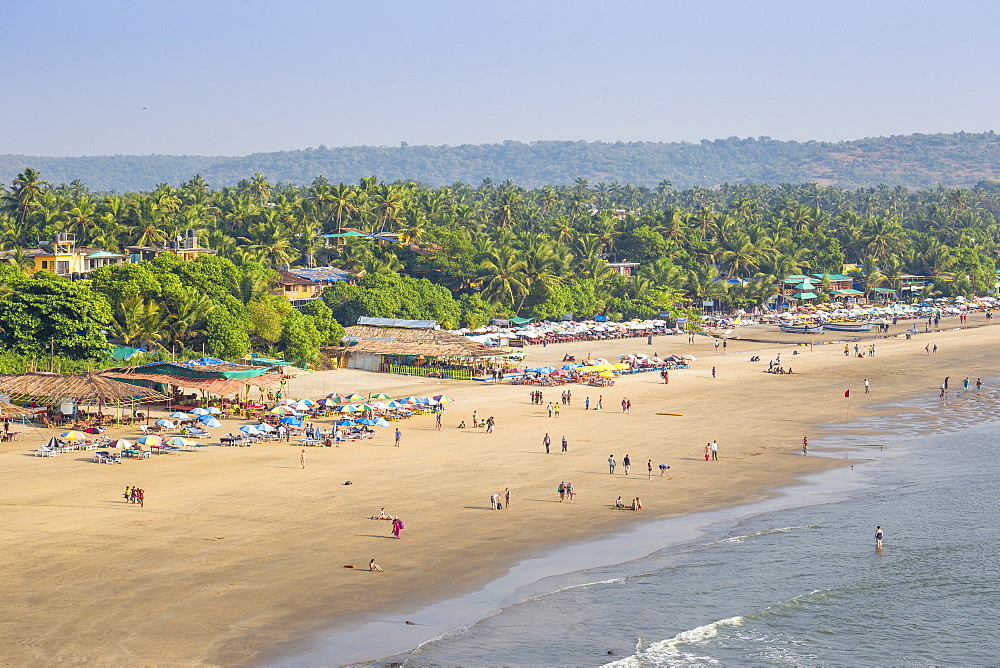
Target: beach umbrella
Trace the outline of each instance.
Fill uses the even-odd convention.
[[[290,415],[296,412],[290,406],[276,406],[267,412],[271,414],[278,415]]]
[[[289,416],[281,418],[280,422],[284,424],[295,426],[301,426],[302,422],[301,419],[295,417]]]
[[[352,426],[350,427],[356,426],[356,422],[348,419],[344,419],[337,422],[336,423],[337,426]],[[358,422],[366,423],[365,419]]]
[[[87,438],[87,434],[80,431],[71,430],[63,433],[60,436],[60,438],[68,440],[81,440]]]
[[[349,404],[345,404],[338,407],[336,410],[337,413],[349,413],[354,412],[354,406]]]
[[[614,377],[613,373],[609,371],[603,371],[599,373],[599,377],[610,378]]]
[[[221,427],[222,423],[217,419],[208,415],[206,415],[199,418],[199,422],[207,427]]]
[[[91,427],[84,430],[87,434],[100,434],[104,432],[106,428],[94,426],[96,427]]]
[[[377,418],[373,420],[374,424],[373,426],[385,427],[389,426],[389,422],[382,418]]]
[[[357,393],[353,393],[345,397],[352,403],[362,402],[366,400],[366,397]]]
[[[389,395],[384,393],[375,393],[368,398],[371,400],[390,400],[393,398]]]
[[[294,409],[296,411],[308,411],[312,402],[307,403],[306,400],[302,400],[289,405],[289,407]]]
[[[402,407],[406,405],[405,403],[399,400],[393,400],[389,402],[388,401],[387,407],[392,408],[397,408]]]
[[[286,406],[295,403],[295,400],[294,400],[290,398],[284,398],[278,402],[278,405],[282,405]]]
[[[440,403],[449,403],[454,402],[454,399],[449,396],[445,395],[437,395],[432,398],[436,401]]]
[[[403,398],[398,401],[404,404],[413,404],[420,403],[420,399],[416,397],[412,396],[408,396]]]
[[[371,405],[377,410],[385,410],[391,407],[390,403],[376,402]]]
[[[170,429],[174,428],[174,423],[169,420],[165,419],[160,419],[156,421],[155,420],[154,424],[160,426]]]
[[[238,429],[243,433],[249,435],[257,435],[261,433],[255,426],[251,425],[244,425]]]
[[[178,447],[183,447],[193,445],[194,441],[180,437],[175,436],[168,439],[164,442],[166,445]]]
[[[218,408],[213,406],[206,409],[208,413],[214,415],[218,415],[222,413],[222,411]]]
[[[107,445],[107,447],[114,448],[130,449],[133,445],[132,442],[125,439],[117,439],[110,441]]]
[[[334,406],[338,405],[334,399],[328,398],[322,398],[318,403],[319,405],[327,407]]]
[[[199,407],[194,409],[190,412],[192,415],[201,416],[208,415],[209,411],[204,408]]]
[[[175,420],[187,420],[191,418],[189,414],[182,412],[177,412],[171,413],[168,417]]]
[[[370,419],[361,419],[357,421],[357,422],[362,425],[371,426],[375,425],[376,420]]]
[[[275,427],[267,423],[263,423],[257,426],[258,431],[264,433],[268,433],[276,431]]]
[[[161,444],[163,440],[159,435],[150,434],[139,437],[136,442],[140,444],[147,445],[157,445]]]

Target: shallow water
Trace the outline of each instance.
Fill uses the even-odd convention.
[[[831,475],[851,480],[833,502],[820,495],[798,497],[803,505],[753,515],[738,521],[716,521],[699,537],[624,563],[547,577],[520,588],[503,600],[501,611],[470,626],[447,633],[393,659],[411,665],[548,664],[646,666],[689,664],[992,664],[1000,655],[1000,638],[993,621],[1000,606],[998,542],[1000,509],[997,493],[999,422],[983,422],[995,406],[995,396],[985,393],[955,393],[948,403],[921,400],[897,407],[891,416],[860,420],[813,443],[815,451],[844,450],[844,456],[874,460]],[[881,525],[886,535],[884,550],[874,549],[874,526]]]

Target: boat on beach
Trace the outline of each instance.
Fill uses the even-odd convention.
[[[834,323],[828,322],[824,322],[823,327],[827,330],[846,332],[868,332],[872,330],[873,324],[869,322],[840,322]]]
[[[820,324],[804,324],[800,325],[784,324],[779,324],[778,327],[780,331],[788,333],[811,334],[823,333],[824,326],[821,322]]]

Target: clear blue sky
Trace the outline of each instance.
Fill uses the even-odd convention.
[[[515,139],[692,141],[731,136],[831,140],[909,133],[998,130],[1000,51],[1000,2],[830,1],[819,0],[714,2],[701,0],[641,2],[435,0],[343,2],[311,0],[120,0],[5,0],[1,2],[0,153],[51,155],[150,153],[232,155],[315,146],[484,143]]]

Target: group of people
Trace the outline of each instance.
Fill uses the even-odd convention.
[[[642,509],[642,505],[638,496],[634,498],[628,506],[623,501],[621,496],[619,496],[616,501],[615,506],[618,509],[629,509],[634,511],[638,511]]]
[[[622,412],[625,413],[630,414],[632,404],[630,399],[623,397],[621,403],[622,408]]]
[[[548,433],[545,433],[543,440],[543,445],[545,449],[546,454],[550,454],[550,447],[552,442],[551,438]],[[564,434],[561,440],[561,453],[568,453],[568,441]]]
[[[561,393],[560,403],[563,405],[570,405],[571,403],[572,395],[571,390],[567,389]]]
[[[550,401],[547,405],[548,418],[559,417],[560,413],[560,404],[556,404]]]
[[[706,444],[704,452],[705,461],[718,461],[718,445],[717,441],[713,441]]]
[[[575,489],[571,481],[567,482],[564,481],[559,483],[557,490],[559,497],[559,502],[562,503],[565,499],[570,503],[574,503]]]
[[[490,498],[491,508],[495,510],[504,510],[510,508],[511,494],[509,488],[505,488],[505,491],[502,497],[499,493],[492,494]]]
[[[127,503],[137,503],[140,507],[144,507],[144,490],[135,486],[127,486],[124,495],[123,495]]]

